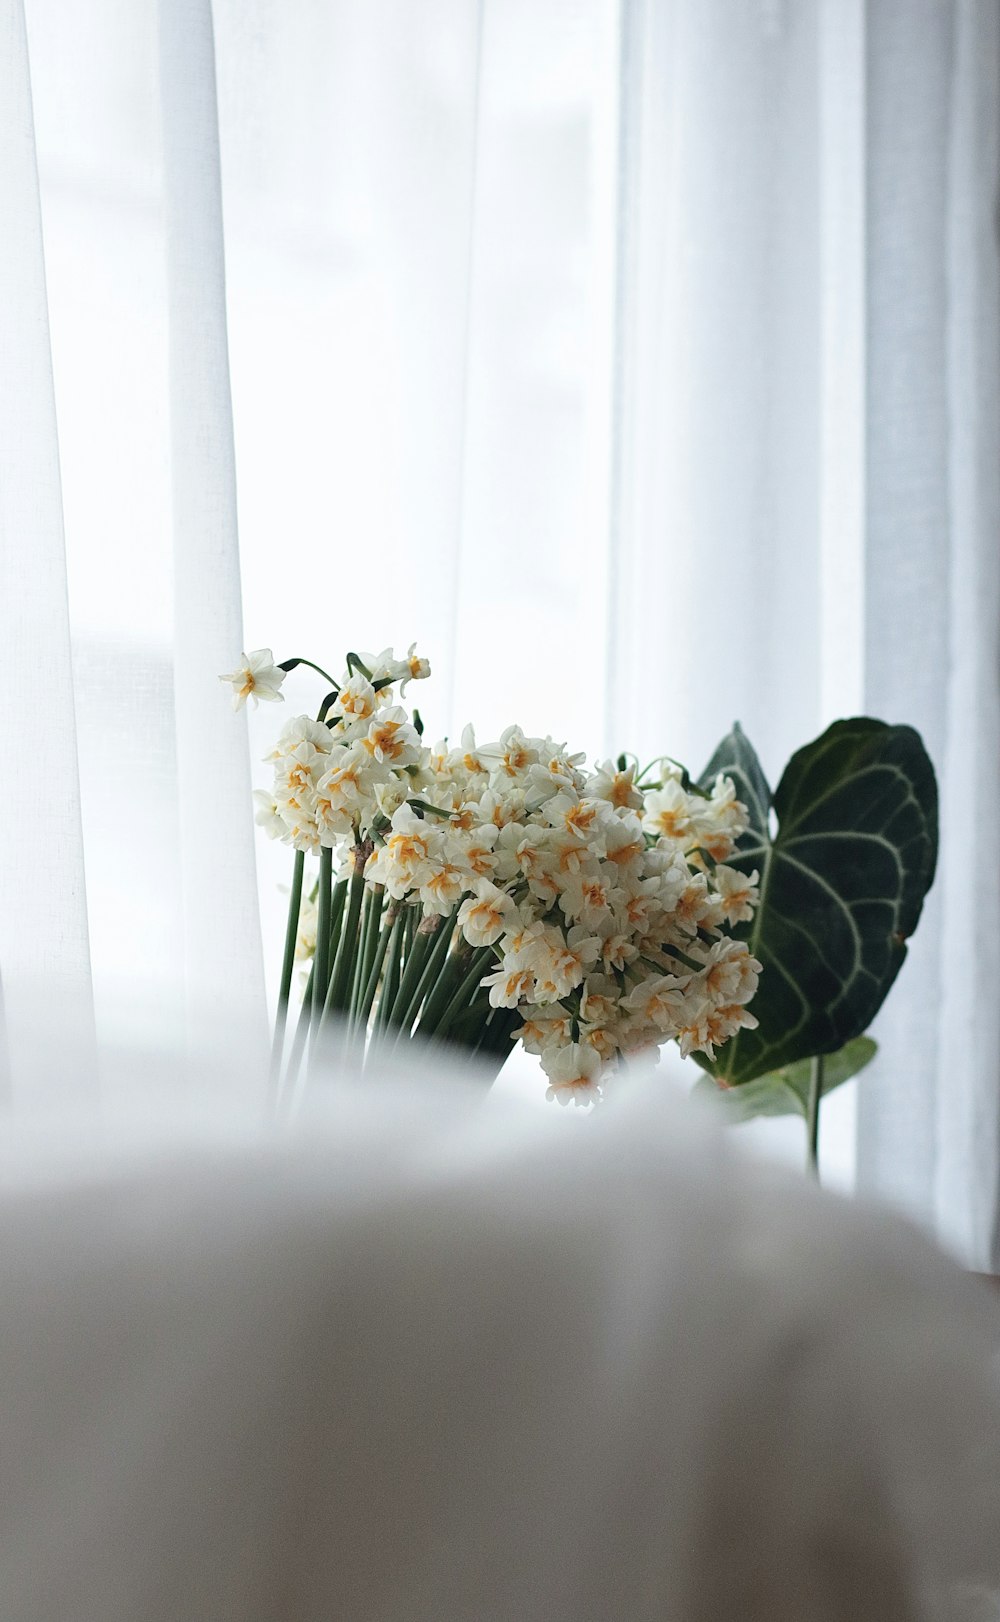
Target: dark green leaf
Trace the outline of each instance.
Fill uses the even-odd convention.
[[[739,842],[740,848],[759,848],[769,837],[769,813],[771,805],[771,791],[755,751],[737,721],[728,736],[720,743],[700,778],[700,786],[710,789],[716,777],[722,773],[732,778],[738,797],[747,807],[750,821],[748,829]]]
[[[707,786],[720,771],[732,776],[752,822],[730,864],[760,874],[760,902],[752,922],[737,929],[764,967],[752,1009],[760,1028],[740,1031],[706,1068],[736,1086],[817,1054],[833,1054],[868,1028],[898,974],[934,873],[937,848],[937,789],[932,765],[916,730],[865,718],[840,721],[793,756],[772,799],[757,757],[739,726],[718,747],[701,780]],[[777,833],[769,831],[771,810],[777,816]]]

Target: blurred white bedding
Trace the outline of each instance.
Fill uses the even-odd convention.
[[[329,1085],[294,1124],[268,1128],[250,1108],[224,1103],[97,1125],[55,1120],[6,1128],[0,1149],[0,1611],[5,1622],[726,1622],[871,1622],[1000,1616],[989,1591],[1000,1584],[1000,1315],[989,1296],[900,1223],[833,1198],[739,1152],[709,1118],[646,1079],[588,1119],[484,1095],[475,1083],[407,1076],[405,1088],[385,1080]]]

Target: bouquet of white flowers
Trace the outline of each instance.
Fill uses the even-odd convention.
[[[307,664],[331,685],[315,719],[301,715],[286,725],[272,754],[273,788],[257,794],[259,824],[296,851],[275,1041],[275,1082],[292,1087],[305,1050],[332,1032],[369,1050],[411,1038],[458,1044],[499,1068],[516,1039],[540,1058],[553,1099],[592,1102],[626,1055],[675,1039],[682,1053],[712,1054],[737,1030],[757,1024],[748,1010],[761,966],[727,928],[751,917],[757,899],[756,878],[725,865],[748,821],[730,778],[720,774],[708,790],[693,785],[680,767],[664,759],[642,774],[625,755],[585,771],[582,756],[511,725],[497,742],[480,746],[467,726],[458,747],[424,745],[420,716],[400,704],[408,683],[429,675],[429,665],[411,650],[406,658],[350,654],[339,683],[309,661],[294,658],[276,666],[268,649],[251,654],[230,677],[237,707],[248,698],[280,699],[284,674]],[[286,1021],[296,954],[312,957],[298,1027],[286,1059]],[[313,856],[319,870],[306,882],[306,861]]]

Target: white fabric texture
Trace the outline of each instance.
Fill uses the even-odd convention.
[[[1000,1070],[997,784],[998,275],[995,218],[1000,11],[995,0],[580,0],[182,0],[1,0],[0,176],[5,212],[0,409],[0,615],[16,678],[0,724],[13,786],[0,811],[0,939],[15,1093],[31,1098],[45,1073],[17,1036],[19,987],[47,974],[60,1015],[87,1035],[92,987],[98,1025],[194,1040],[191,993],[240,1005],[248,1032],[261,1023],[261,946],[248,808],[246,730],[214,680],[247,639],[285,656],[420,639],[438,671],[427,724],[435,736],[473,716],[487,734],[515,719],[590,750],[668,751],[698,767],[738,713],[775,778],[788,754],[838,714],[866,711],[922,728],[942,779],[941,878],[877,1032],[883,1052],[860,1088],[859,1181],[900,1201],[981,1266],[995,1250]],[[272,963],[281,934],[283,851],[259,849],[264,937]],[[39,796],[32,761],[40,734],[59,756],[60,793]],[[271,741],[276,712],[263,708],[249,731],[255,761]],[[314,689],[296,672],[289,701],[307,707]],[[827,1116],[850,1132],[851,1092]]]
[[[1000,268],[995,217],[1000,167],[1000,6],[918,0],[808,2],[625,4],[622,328],[618,492],[620,579],[612,641],[620,737],[638,684],[644,684],[640,750],[651,756],[670,732],[679,758],[698,761],[738,714],[774,782],[788,754],[841,714],[866,713],[919,727],[940,775],[942,844],[939,877],[900,979],[873,1029],[882,1051],[859,1087],[858,1180],[920,1214],[981,1267],[997,1259],[995,1232],[1000,1074],[998,890],[1000,558]],[[697,674],[697,704],[679,704],[672,666]],[[650,685],[651,648],[662,647],[664,678]]]
[[[292,1135],[267,1132],[244,1110],[128,1128],[0,1135],[0,1383],[0,1577],[8,1622],[286,1622],[349,1616],[353,1622],[721,1622],[983,1622],[1000,1575],[1000,1397],[995,1378],[997,1305],[914,1233],[737,1154],[709,1120],[656,1085],[634,1088],[574,1131],[551,1115],[408,1075],[401,1089],[344,1090]]]
[[[7,1087],[37,1092],[54,1070],[43,1037],[25,1017],[24,998],[38,978],[49,984],[52,1005],[78,1024],[84,1041],[91,1025],[88,934],[58,452],[45,293],[44,267],[25,34],[20,4],[5,2],[0,9],[0,101],[4,122],[0,138],[0,215],[7,223],[8,248],[0,257],[0,638],[9,662],[10,688],[0,708],[0,747],[8,764],[0,806],[0,974],[5,1015],[0,1064]],[[30,789],[31,763],[42,752],[58,763],[58,790]],[[22,792],[34,802],[28,814]],[[87,1064],[78,1073],[86,1086]]]
[[[942,1233],[1000,1272],[996,1206],[1000,1053],[997,1005],[1000,965],[998,930],[984,918],[983,899],[1000,894],[1000,461],[1000,289],[997,206],[1000,141],[1000,5],[902,5],[896,0],[873,10],[870,23],[869,90],[866,640],[866,703],[878,713],[906,714],[923,732],[942,781],[941,868],[898,1000],[891,997],[878,1027],[886,1052],[860,1101],[859,1180],[934,1213]]]

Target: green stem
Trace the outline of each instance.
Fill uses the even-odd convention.
[[[331,924],[332,878],[332,849],[324,845],[320,851],[317,934],[314,968],[317,994],[316,1001],[320,1010],[323,1006],[328,982]]]
[[[385,1030],[399,981],[400,957],[408,907],[401,905],[393,923],[376,1017],[373,1035],[373,1046]]]
[[[378,885],[367,889],[365,897],[360,949],[350,990],[349,1006],[352,1022],[356,1019],[377,949],[385,887]]]
[[[358,927],[364,892],[364,847],[357,847],[354,854],[354,870],[349,881],[346,917],[339,939],[336,958],[330,978],[322,1014],[323,1023],[333,1011],[340,1012],[345,1006],[349,972],[355,966],[359,953]]]
[[[388,908],[384,925],[379,936],[374,956],[356,1016],[356,1028],[363,1037],[367,1026],[389,944],[394,934],[399,915],[398,911],[399,903],[393,901]]]
[[[808,1163],[814,1177],[819,1181],[819,1133],[820,1109],[823,1089],[824,1055],[815,1055],[811,1062],[807,1109]]]
[[[510,1041],[514,1028],[524,1019],[520,1009],[492,1008],[484,1021],[482,1032],[474,1051],[478,1054],[502,1055],[505,1059],[510,1050]]]
[[[413,936],[404,971],[387,1017],[387,1025],[397,1027],[403,1026],[404,1017],[420,981],[427,957],[432,948],[432,934],[423,927],[423,920]]]
[[[340,928],[345,908],[345,900],[348,884],[346,880],[341,880],[334,886],[329,911],[329,927],[322,935],[327,944],[327,962],[325,973],[327,992],[330,984],[330,967],[340,935]],[[314,964],[313,992],[310,1008],[310,1047],[311,1051],[318,1041],[320,1029],[323,1022],[326,1000],[323,994],[316,965],[318,958],[321,933],[318,926],[317,933],[317,952]]]
[[[281,663],[278,668],[288,672],[300,665],[309,667],[324,677],[339,694],[339,685],[329,673],[309,659],[296,657]]]
[[[282,969],[271,1054],[269,1089],[273,1101],[276,1095],[283,1054],[288,1005],[295,958],[303,881],[305,856],[303,850],[295,853]]]
[[[439,918],[431,951],[424,964],[420,979],[400,1022],[400,1035],[409,1032],[420,1007],[437,978],[451,942],[456,912],[454,909],[449,915]]]
[[[524,1016],[519,1009],[493,1009],[484,1025],[483,1034],[473,1050],[481,1065],[491,1071],[494,1080],[502,1069],[510,1053],[513,1032]]]
[[[472,959],[472,949],[460,935],[454,948],[449,952],[438,973],[437,978],[428,995],[420,1017],[418,1032],[426,1036],[433,1035],[438,1020],[446,1008],[457,985],[467,969]]]
[[[448,1030],[456,1018],[466,1010],[472,999],[469,995],[477,989],[488,964],[494,957],[493,948],[489,946],[481,948],[474,953],[472,964],[442,1015],[434,1034],[439,1038],[447,1036]]]
[[[406,919],[403,946],[403,959],[404,963],[408,962],[414,943],[415,935],[418,922],[418,910],[416,906],[409,905],[406,910]]]
[[[314,981],[314,966],[310,970],[301,1007],[280,1097],[284,1101],[286,1109],[290,1105],[297,1075],[301,1064],[310,1025],[312,996]]]

